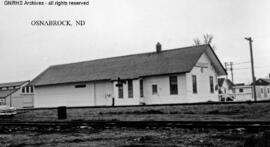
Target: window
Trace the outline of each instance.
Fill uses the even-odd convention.
[[[143,80],[140,80],[140,97],[144,97],[144,93],[143,95],[144,92],[143,91]]]
[[[157,85],[152,85],[152,94],[154,95],[158,93],[158,90]]]
[[[123,98],[123,85],[122,85],[118,87],[118,96],[119,98]]]
[[[79,85],[75,85],[75,88],[85,88],[87,86],[85,84],[81,84]]]
[[[268,93],[270,93],[270,88],[268,88]]]
[[[203,73],[204,72],[204,68],[202,66],[201,68],[201,73]]]
[[[262,87],[261,90],[262,95],[264,91]]]
[[[133,98],[133,84],[132,80],[128,80],[128,96],[129,98]]]
[[[197,93],[197,82],[196,75],[192,75],[192,83],[193,93]]]
[[[170,94],[173,95],[177,95],[178,93],[177,77],[178,76],[171,76],[169,77],[170,85]]]
[[[30,92],[33,93],[33,87],[31,85],[30,90]]]
[[[210,92],[213,93],[214,93],[214,83],[213,76],[211,76],[209,77],[210,83]]]
[[[33,86],[24,86],[26,87],[22,87],[22,93],[28,94],[29,93],[33,93],[34,90]]]
[[[5,98],[1,98],[0,101],[0,105],[6,105],[6,99]]]
[[[242,87],[240,90],[239,88],[239,92],[242,93],[243,91]]]

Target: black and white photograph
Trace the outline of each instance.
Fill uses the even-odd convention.
[[[270,0],[105,0],[0,0],[0,146],[9,147],[148,147],[270,147],[270,46]]]

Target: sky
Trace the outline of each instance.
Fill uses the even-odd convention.
[[[270,41],[270,0],[261,0],[257,1],[253,0],[90,0],[90,6],[10,6],[4,5],[4,1],[0,1],[0,83],[25,80],[31,80],[47,68],[52,65],[76,62],[139,53],[150,52],[154,51],[156,42],[161,42],[163,50],[189,46],[193,45],[193,38],[202,38],[203,34],[212,34],[214,37],[212,45],[216,47],[215,51],[221,62],[234,62],[234,82],[238,83],[242,82],[247,83],[251,83],[251,77],[249,44],[243,37],[252,37],[254,41],[253,46],[255,69],[255,74],[257,78],[264,78],[268,76],[270,72],[270,48],[268,44]],[[60,26],[56,27],[40,27],[31,25],[31,20],[86,20],[85,26],[77,27],[64,27]]]

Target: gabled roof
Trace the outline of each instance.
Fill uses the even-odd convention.
[[[219,78],[218,81],[218,86],[221,87],[222,87],[223,84],[225,80],[225,78]]]
[[[255,81],[255,85],[270,85],[270,79],[262,78],[259,79]],[[251,85],[253,84],[252,82]]]
[[[18,88],[16,89],[12,89],[4,90],[0,90],[0,98],[5,98],[18,90]]]
[[[263,80],[270,84],[270,79],[264,78],[261,79]]]
[[[0,98],[4,98],[10,95],[20,89],[21,88],[16,88],[19,87],[25,84],[31,82],[29,81],[20,81],[18,82],[14,82],[4,83],[0,83]],[[12,89],[9,89],[10,86]],[[4,88],[6,89],[3,89]]]
[[[141,77],[159,75],[164,75],[169,74],[190,72],[202,54],[206,52],[210,56],[210,60],[214,62],[213,64],[215,67],[219,75],[225,75],[226,71],[225,70],[212,49],[210,45],[201,45],[199,46],[194,46],[183,48],[174,49],[168,50],[164,50],[159,53],[154,52],[139,54],[124,56],[109,58],[95,60],[75,63],[51,66],[35,78],[31,83],[32,85],[39,86],[59,84],[70,83],[86,82],[90,81],[107,80],[115,80],[119,77],[122,79],[133,79]]]
[[[20,81],[18,82],[14,82],[4,83],[0,83],[0,88],[7,87],[15,87],[13,86],[17,87],[15,86],[20,86],[30,81]]]
[[[245,83],[237,83],[235,84],[233,85],[235,86],[245,86]]]
[[[228,85],[229,90],[230,89],[234,86],[236,85],[229,79],[221,78],[219,78],[218,81],[218,86],[221,87],[222,87],[223,83],[226,81]]]

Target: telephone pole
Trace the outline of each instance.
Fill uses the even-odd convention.
[[[233,62],[230,62],[230,67],[231,73],[232,83],[234,83],[233,68]]]
[[[254,67],[253,54],[252,43],[253,41],[251,37],[245,37],[245,39],[249,41],[250,51],[251,64],[252,74],[252,78],[253,84],[252,82],[253,90],[254,101],[257,101],[256,91],[255,84],[256,78],[255,80]]]

